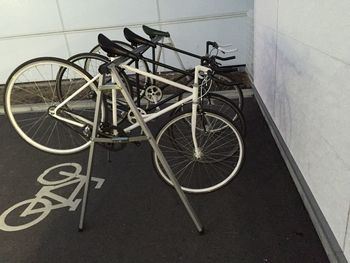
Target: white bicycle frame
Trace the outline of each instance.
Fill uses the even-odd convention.
[[[192,94],[181,100],[154,113],[143,115],[144,122],[146,123],[192,100],[192,112],[191,127],[193,142],[195,149],[195,155],[198,156],[199,152],[196,136],[196,127],[195,127],[197,116],[198,99],[199,87],[198,83],[199,77],[199,73],[202,72],[207,73],[211,69],[200,65],[195,66],[195,76],[193,88],[181,84],[158,76],[127,65],[120,65],[119,67],[164,83],[186,91]],[[101,85],[103,76],[100,72],[98,74],[68,97],[49,112],[51,116],[60,120],[82,128],[83,128],[87,125],[93,125],[92,121],[78,115],[68,112],[67,113],[79,121],[74,120],[63,117],[58,114],[59,110],[81,92],[88,87],[92,87],[96,92],[98,88],[102,90],[107,88],[110,89],[110,85]],[[117,85],[117,89],[121,89],[127,92],[125,85],[116,74],[118,74],[116,70],[111,70],[112,80],[117,83],[111,85]],[[112,99],[113,125],[116,126],[117,122],[116,114],[117,110],[116,93],[116,89],[112,89]],[[129,132],[140,126],[138,122],[125,128],[124,131]],[[99,87],[95,87],[94,82],[99,78]]]

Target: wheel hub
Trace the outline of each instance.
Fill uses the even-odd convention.
[[[135,124],[137,122],[136,118],[134,114],[130,109],[127,116],[129,122],[133,124]],[[137,107],[139,108],[137,108],[140,113],[142,116],[147,114],[146,111],[141,108]]]
[[[195,149],[193,155],[196,161],[197,160],[198,160],[202,158],[203,156],[204,155],[202,150],[200,149],[202,148],[197,148],[197,152]]]

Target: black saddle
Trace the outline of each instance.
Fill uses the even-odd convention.
[[[108,38],[102,34],[99,34],[98,37],[98,42],[101,48],[106,52],[109,57],[121,56],[125,56],[136,60],[137,59],[139,58],[137,54],[133,53],[133,52],[122,47],[112,41]]]
[[[168,32],[157,30],[149,27],[145,25],[142,26],[142,27],[145,34],[146,34],[151,38],[158,37],[156,36],[166,37],[170,37],[170,33]]]
[[[125,37],[133,46],[144,45],[150,46],[155,48],[156,46],[156,44],[151,41],[144,38],[131,31],[130,29],[126,28],[124,28],[124,35]]]

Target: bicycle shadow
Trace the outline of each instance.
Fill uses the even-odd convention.
[[[36,193],[34,198],[27,199],[16,204],[5,210],[0,216],[0,230],[11,232],[23,230],[31,227],[37,224],[47,217],[52,210],[63,208],[68,208],[68,211],[76,211],[82,199],[77,197],[85,185],[87,177],[81,174],[83,169],[79,163],[63,163],[47,168],[44,172],[40,174],[37,180],[42,186],[40,190]],[[93,177],[90,180],[95,183],[94,189],[100,189],[102,186],[105,180],[101,178]],[[73,190],[66,196],[63,195],[62,188],[73,187]],[[14,216],[10,215],[17,212],[20,219],[28,218],[28,222],[22,222],[26,220],[13,220]]]

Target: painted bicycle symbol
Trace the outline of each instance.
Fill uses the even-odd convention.
[[[37,193],[35,197],[18,203],[9,208],[0,215],[0,229],[4,231],[19,231],[30,227],[38,223],[46,217],[52,210],[65,207],[69,207],[69,211],[75,211],[81,202],[81,199],[76,198],[86,181],[86,176],[80,174],[82,169],[81,165],[77,163],[64,163],[62,164],[56,165],[44,171],[37,179],[40,184],[44,185]],[[66,198],[54,192],[61,188],[66,187],[71,185],[76,186],[69,196],[70,197]],[[91,177],[91,181],[96,183],[94,187],[96,189],[100,189],[105,180],[101,178]],[[11,221],[8,219],[16,218],[15,214],[19,214],[19,218],[27,218],[24,223],[18,223],[19,219],[16,224],[10,224],[5,221]]]

